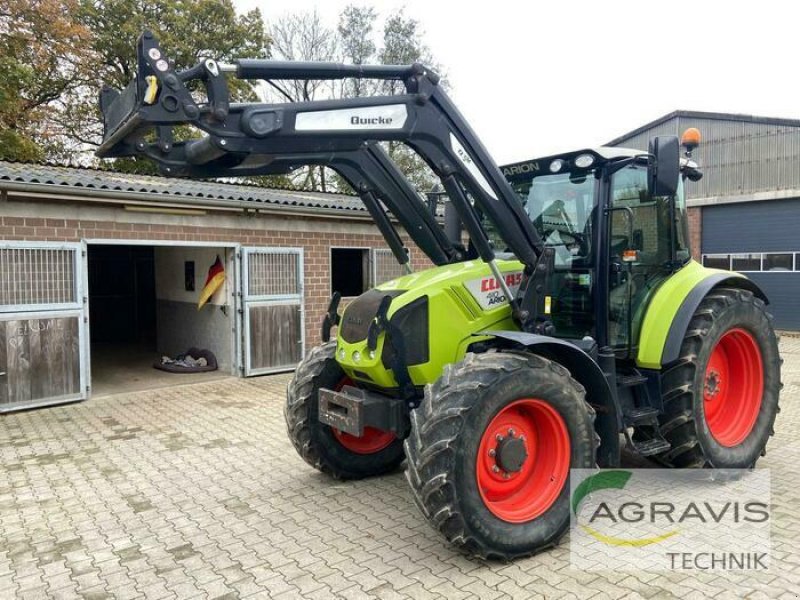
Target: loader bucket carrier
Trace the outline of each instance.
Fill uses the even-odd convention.
[[[339,315],[339,293],[334,293],[320,329],[322,342],[300,362],[288,387],[284,412],[290,441],[307,464],[336,478],[355,479],[387,473],[406,461],[406,476],[421,513],[449,542],[474,555],[507,559],[531,554],[556,544],[569,527],[569,468],[619,467],[622,447],[671,467],[751,468],[766,449],[778,410],[781,359],[763,291],[741,274],[705,268],[690,258],[685,187],[703,175],[690,156],[701,138],[698,130],[688,130],[681,144],[676,136],[655,136],[646,152],[621,148],[590,148],[512,164],[499,169],[441,87],[437,75],[423,66],[357,65],[240,60],[226,66],[208,58],[186,71],[176,71],[149,31],[139,40],[137,77],[122,91],[105,88],[99,97],[106,130],[98,154],[103,157],[140,156],[156,161],[165,175],[201,178],[283,174],[307,164],[335,169],[356,191],[398,262],[409,272],[351,300]],[[325,79],[368,78],[401,82],[406,89],[399,95],[280,104],[230,103],[226,78],[233,76],[245,79]],[[449,201],[444,228],[379,143],[402,142],[413,148],[439,177]],[[413,273],[396,221],[435,266]],[[175,127],[196,132],[198,138],[178,141]],[[462,245],[461,228],[469,235],[469,248]]]

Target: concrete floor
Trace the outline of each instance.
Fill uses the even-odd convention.
[[[119,345],[93,344],[91,348],[91,396],[95,398],[194,383],[202,383],[232,377],[225,369],[202,373],[170,373],[153,368],[153,363],[161,358],[157,352],[135,345]]]

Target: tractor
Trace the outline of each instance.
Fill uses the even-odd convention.
[[[406,478],[422,514],[452,545],[479,557],[508,559],[533,554],[556,544],[569,527],[569,469],[619,466],[623,449],[654,460],[666,467],[748,469],[763,455],[778,411],[781,360],[764,293],[741,274],[705,268],[690,258],[685,188],[703,175],[690,156],[700,134],[690,129],[681,141],[672,135],[652,138],[647,152],[611,147],[592,148],[498,167],[439,83],[436,73],[421,65],[353,65],[242,59],[226,65],[207,58],[188,70],[177,71],[149,31],[139,39],[137,76],[125,90],[104,89],[99,97],[105,125],[100,157],[139,156],[152,158],[166,175],[204,178],[285,173],[304,165],[325,165],[339,172],[357,192],[406,274],[354,298],[340,315],[338,294],[334,294],[321,328],[322,343],[301,360],[288,387],[285,414],[290,441],[307,464],[338,479],[358,479],[394,471],[406,460]],[[402,82],[404,94],[280,104],[229,102],[226,76],[252,80],[369,78]],[[447,198],[444,228],[380,146],[386,142],[402,142],[417,152],[440,180]],[[413,272],[395,222],[400,224],[434,267]],[[191,126],[201,135],[176,141],[174,128]]]

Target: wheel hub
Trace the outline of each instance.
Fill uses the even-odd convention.
[[[705,380],[705,395],[706,399],[712,399],[718,395],[720,391],[721,381],[721,377],[718,371],[710,368]]]
[[[495,461],[500,470],[505,473],[515,473],[520,471],[528,456],[525,442],[522,438],[510,436],[501,439],[495,449]]]

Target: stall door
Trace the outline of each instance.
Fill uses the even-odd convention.
[[[0,242],[0,413],[9,411],[85,399],[88,392],[88,358],[83,277],[83,252],[81,244],[16,243]]]
[[[408,272],[405,267],[398,262],[391,250],[383,248],[377,248],[372,250],[372,277],[371,286],[376,286],[407,274]]]
[[[244,373],[248,376],[292,370],[303,357],[304,347],[303,272],[303,250],[298,248],[269,248],[247,247],[242,249],[242,294]]]

